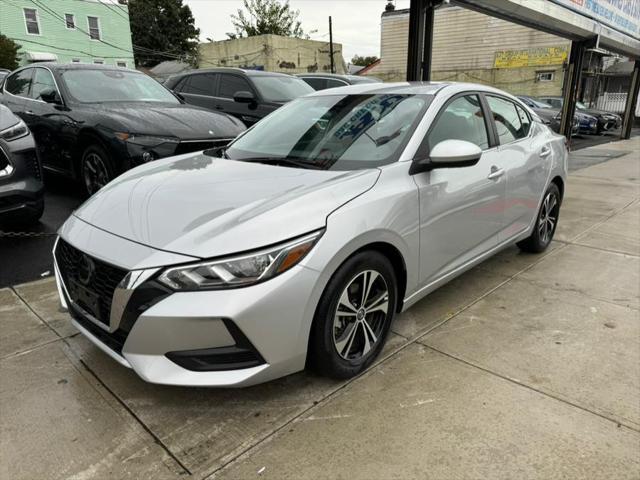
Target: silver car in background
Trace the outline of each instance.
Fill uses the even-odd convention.
[[[243,133],[228,148],[188,154],[149,163],[121,175],[88,200],[62,227],[54,251],[56,277],[63,306],[68,308],[76,327],[102,350],[149,382],[175,385],[246,386],[296,372],[308,366],[333,377],[344,378],[360,374],[380,354],[394,317],[430,292],[514,242],[524,251],[541,252],[549,246],[557,225],[567,171],[567,151],[564,140],[544,125],[515,97],[489,87],[474,84],[402,83],[357,85],[318,92],[291,102]]]

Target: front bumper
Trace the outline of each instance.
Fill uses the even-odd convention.
[[[25,218],[30,214],[42,209],[44,189],[40,163],[35,149],[31,144],[23,150],[10,150],[7,144],[3,142],[0,146],[0,160],[1,164],[0,169],[0,218],[9,220]]]
[[[55,276],[62,305],[69,310],[74,324],[85,336],[119,363],[134,370],[140,377],[149,382],[170,385],[233,387],[253,385],[301,370],[305,365],[308,335],[320,291],[319,283],[320,273],[299,265],[266,282],[248,287],[214,291],[172,292],[153,281],[160,268],[154,267],[134,271],[121,282],[112,296],[109,320],[98,319],[83,308],[82,300],[73,301],[69,286],[70,277],[62,270],[57,252],[54,256]],[[110,235],[98,230],[97,235]],[[53,251],[58,251],[59,241]],[[97,263],[102,260],[92,256]]]

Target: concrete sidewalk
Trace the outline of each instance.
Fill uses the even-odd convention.
[[[227,478],[338,478],[361,479],[416,478],[425,479],[640,478],[640,138],[589,148],[589,155],[619,151],[625,155],[571,173],[553,249],[543,255],[525,255],[512,247],[435,292],[398,318],[382,359],[364,375],[349,382],[338,382],[303,373],[245,390],[222,390],[171,388],[147,384],[77,335],[65,314],[59,312],[53,281],[49,279],[0,291],[0,479]]]

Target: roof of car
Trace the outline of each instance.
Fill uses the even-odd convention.
[[[299,73],[295,76],[302,77],[315,77],[336,78],[345,80],[350,81],[365,81],[376,82],[378,83],[382,81],[374,77],[370,77],[354,75],[344,74],[325,73],[319,72],[312,73]]]
[[[270,72],[259,70],[244,69],[240,68],[230,67],[217,67],[213,68],[207,68],[191,70],[178,74],[179,77],[186,74],[201,73],[220,73],[224,72],[229,73],[237,73],[244,74],[248,76],[281,76],[290,77],[291,75],[275,72]]]
[[[358,84],[322,90],[317,91],[306,96],[323,96],[353,94],[429,94],[433,95],[442,90],[447,89],[451,89],[451,93],[462,92],[470,90],[476,91],[491,92],[511,96],[505,92],[489,86],[470,83],[446,82],[398,82],[394,83],[370,83]]]
[[[39,62],[35,63],[32,63],[20,68],[21,69],[40,66],[49,68],[49,69],[58,71],[61,70],[111,70],[126,71],[138,73],[144,73],[137,70],[113,65],[96,64],[68,63],[46,62]]]

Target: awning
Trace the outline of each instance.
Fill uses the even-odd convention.
[[[31,62],[55,62],[59,59],[56,54],[45,52],[36,52],[26,51],[26,59]]]

